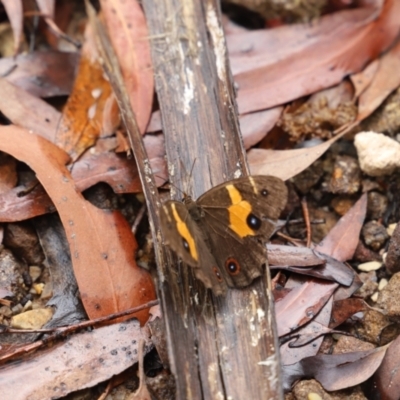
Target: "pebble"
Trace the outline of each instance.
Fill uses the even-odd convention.
[[[380,293],[376,292],[374,294],[370,296],[370,298],[373,302],[377,302],[379,294]]]
[[[392,223],[391,225],[390,223],[386,230],[389,236],[392,236],[395,229],[397,225],[397,223]]]
[[[37,280],[40,276],[42,272],[41,268],[37,266],[30,266],[29,269],[29,275],[30,275],[33,282],[36,282]]]
[[[384,226],[375,221],[368,221],[363,227],[361,233],[362,236],[366,245],[376,251],[380,250],[384,245],[386,241],[389,237]]]
[[[383,262],[375,261],[372,261],[360,264],[359,264],[357,268],[361,271],[367,272],[374,271],[375,271],[381,268],[383,264],[381,263]]]
[[[373,176],[379,176],[390,175],[396,168],[400,167],[400,144],[396,141],[380,133],[370,131],[368,132],[360,132],[355,137],[354,144],[357,150],[361,170],[368,175]]]
[[[384,278],[382,278],[379,282],[378,286],[378,290],[380,291],[388,284],[388,280]]]
[[[51,318],[53,314],[53,310],[50,308],[42,308],[40,309],[32,310],[24,312],[20,314],[14,316],[11,320],[11,327],[18,329],[29,329],[33,330],[42,328]]]

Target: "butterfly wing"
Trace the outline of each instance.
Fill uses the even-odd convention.
[[[185,263],[193,268],[196,278],[202,281],[207,288],[211,288],[216,295],[222,295],[226,293],[226,284],[221,275],[218,269],[218,265],[199,226],[190,215],[187,208],[183,203],[175,201],[168,201],[160,207],[161,226],[165,244],[169,246],[182,260]]]
[[[204,217],[202,222],[207,233],[210,246],[215,257],[219,262],[219,268],[228,286],[239,287],[247,286],[251,281],[262,273],[262,266],[267,262],[265,244],[273,232],[275,223],[286,204],[287,198],[287,189],[283,181],[278,178],[267,176],[250,176],[225,183],[215,187],[200,197],[196,202],[203,211]]]

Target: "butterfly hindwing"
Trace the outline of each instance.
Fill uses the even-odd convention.
[[[250,176],[250,177],[234,180],[215,187],[200,197],[196,203],[202,209],[204,229],[208,235],[212,252],[219,263],[219,267],[223,274],[228,286],[241,287],[249,285],[253,279],[261,275],[263,265],[267,263],[267,258],[265,244],[273,232],[276,222],[286,203],[287,189],[284,183],[278,178],[266,176]]]

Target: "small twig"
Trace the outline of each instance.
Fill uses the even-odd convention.
[[[135,235],[137,231],[137,229],[145,214],[147,208],[145,203],[144,203],[137,214],[131,229],[133,234]]]
[[[90,327],[122,317],[127,316],[152,307],[159,304],[159,300],[152,300],[152,301],[136,307],[127,310],[112,314],[92,320],[84,321],[77,324],[65,327],[59,327],[51,329],[26,330],[6,329],[0,333],[53,333],[49,337],[35,342],[26,346],[18,348],[14,352],[8,353],[0,357],[0,362],[6,361],[14,357],[25,354],[34,350],[35,350],[57,338],[65,336],[79,329]]]
[[[304,224],[305,222],[303,218],[296,218],[298,219],[293,219],[287,222],[286,225],[295,225]],[[319,219],[310,220],[310,224],[312,225],[316,225],[325,224],[326,222],[327,221],[323,218]]]
[[[107,397],[111,390],[113,385],[112,381],[114,380],[112,379],[110,379],[107,385],[107,386],[103,392],[97,400],[103,400]]]
[[[277,232],[276,235],[286,240],[291,243],[297,247],[303,247],[303,245],[299,243],[300,241],[299,239],[295,239],[281,232]]]
[[[301,201],[301,204],[304,218],[305,226],[306,224],[307,238],[306,247],[310,247],[311,245],[311,235],[312,231],[311,230],[311,226],[309,212],[308,208],[307,203],[306,197],[303,197]]]

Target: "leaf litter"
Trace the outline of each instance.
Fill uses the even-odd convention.
[[[309,383],[303,379],[317,379],[326,391],[339,390],[369,381],[387,398],[396,398],[399,377],[390,373],[396,366],[397,339],[396,298],[392,301],[393,310],[383,301],[385,288],[376,291],[378,281],[394,273],[383,268],[371,273],[359,273],[348,265],[357,266],[363,248],[364,257],[382,260],[386,242],[369,249],[370,239],[362,228],[367,220],[384,227],[396,220],[398,178],[395,171],[391,176],[375,179],[365,175],[350,176],[349,158],[341,158],[342,168],[334,168],[335,161],[344,155],[357,162],[357,154],[352,143],[355,134],[366,127],[374,116],[387,106],[387,98],[398,89],[398,42],[400,4],[398,0],[386,0],[328,13],[308,24],[282,24],[276,28],[252,30],[230,26],[226,34],[234,80],[237,85],[240,124],[252,174],[272,174],[288,181],[291,197],[285,217],[289,218],[283,233],[269,248],[269,260],[274,277],[274,291],[285,387],[288,391]],[[57,274],[62,255],[55,245],[71,252],[70,264],[85,312],[92,319],[146,303],[156,297],[149,274],[136,265],[134,254],[137,245],[127,222],[117,210],[96,208],[80,194],[93,187],[105,197],[101,182],[105,182],[120,196],[140,192],[141,186],[134,160],[114,151],[126,147],[115,100],[97,60],[96,52],[82,26],[67,36],[63,32],[67,25],[57,15],[58,3],[37,1],[51,34],[44,23],[38,31],[52,45],[52,50],[17,54],[26,40],[22,26],[22,2],[3,2],[14,34],[14,57],[0,59],[1,83],[8,100],[0,103],[5,125],[0,128],[1,150],[14,157],[1,160],[0,220],[4,223],[29,220],[39,233],[54,283],[50,298],[40,300],[43,283],[32,282],[25,276],[27,290],[18,292],[11,282],[0,285],[2,324],[9,324],[11,314],[31,309],[33,303],[57,308],[49,326],[72,324],[85,315],[77,312],[79,301],[71,291],[67,296],[68,281]],[[46,392],[46,387],[58,388],[56,397],[102,382],[138,362],[136,357],[120,359],[105,349],[72,354],[73,340],[81,350],[82,343],[107,343],[106,329],[113,330],[111,343],[135,341],[136,350],[142,334],[151,348],[152,342],[133,320],[73,335],[68,341],[23,360],[24,388],[44,399],[54,395]],[[159,186],[166,180],[161,120],[153,103],[154,87],[145,19],[137,2],[128,5],[115,0],[100,3],[104,21],[109,29],[140,129],[144,136]],[[64,244],[52,245],[50,225],[31,218],[51,218],[46,214],[58,211],[66,236]],[[67,361],[56,352],[60,350],[76,360],[76,366],[97,363],[96,374],[79,375],[82,380],[73,380],[77,368],[69,367],[70,375],[65,375]],[[330,354],[350,333],[376,348],[360,351],[349,346],[342,354]],[[298,197],[305,195],[308,199],[313,246],[304,248],[305,228]],[[60,371],[63,382],[57,386],[54,377],[44,375],[27,384],[34,365],[49,365]],[[0,380],[9,376],[7,394],[13,395],[13,379],[21,379],[21,370],[7,365],[1,369]],[[74,43],[73,36],[84,38],[82,51],[59,52],[65,42]],[[364,327],[368,320],[375,320],[374,335],[368,336]],[[4,335],[3,355],[10,354],[10,337]],[[280,136],[279,149],[272,148],[268,136]],[[148,311],[137,314],[142,325],[148,320]],[[128,339],[122,326],[135,327]],[[61,102],[53,96],[70,96]],[[385,207],[379,201],[383,196],[387,199]],[[335,193],[333,182],[342,190]],[[393,136],[394,129],[382,132]],[[39,281],[49,279],[43,274]],[[29,266],[25,259],[21,265]]]

